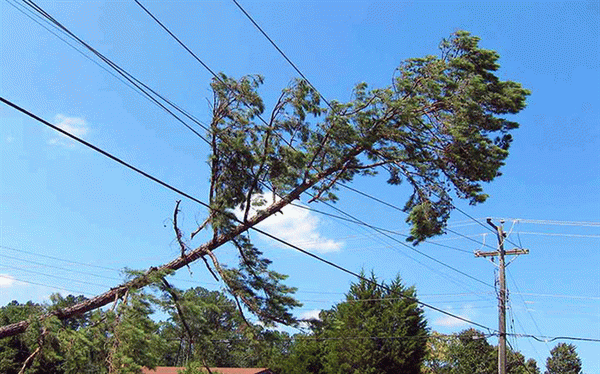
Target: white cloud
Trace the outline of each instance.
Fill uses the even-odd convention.
[[[439,318],[434,321],[434,325],[445,327],[457,327],[467,325],[467,322],[464,321],[450,316],[446,316],[446,317]],[[466,316],[460,315],[460,317],[467,318]]]
[[[337,252],[343,247],[343,242],[323,237],[319,231],[321,220],[310,211],[299,207],[288,205],[282,209],[282,211],[271,216],[256,226],[267,232],[285,241],[307,250],[320,253]],[[261,200],[267,204],[262,206],[263,209],[272,203],[273,199],[272,195],[260,195],[253,200],[255,201]],[[252,207],[250,217],[255,213],[257,208]],[[285,247],[282,243],[277,243],[278,246]],[[240,211],[235,213],[241,215]]]
[[[448,315],[444,315],[444,317],[441,317],[433,321],[433,325],[444,327],[458,327],[467,325],[469,324],[465,321]],[[473,310],[471,305],[466,305],[462,307],[462,308],[460,313],[454,313],[450,307],[447,311],[459,317],[466,319],[471,319],[473,316]]]
[[[321,309],[316,309],[312,310],[309,310],[302,313],[298,316],[298,319],[307,321],[312,320],[316,320],[320,321],[321,320],[319,316]],[[308,328],[310,327],[310,323],[306,322],[300,322],[299,327],[302,328]]]
[[[8,288],[10,287],[15,283],[15,279],[11,276],[7,274],[0,274],[0,288]]]
[[[55,117],[54,124],[61,129],[71,134],[80,138],[84,138],[88,134],[90,129],[88,124],[83,118],[75,117],[68,117],[58,113]],[[71,146],[73,145],[73,141],[65,135],[61,134],[57,136],[52,138],[47,143],[55,145]]]
[[[315,320],[320,320],[319,313],[320,315],[321,309],[315,309],[313,310],[306,311],[300,314],[299,319],[310,320],[314,319]]]

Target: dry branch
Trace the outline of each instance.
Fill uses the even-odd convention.
[[[287,195],[253,216],[246,222],[242,222],[229,231],[216,236],[207,242],[191,251],[183,257],[179,257],[159,267],[152,267],[144,273],[125,283],[86,301],[66,308],[56,310],[41,316],[40,319],[55,316],[61,320],[78,316],[90,311],[100,308],[123,296],[131,289],[138,289],[151,284],[154,280],[153,275],[161,272],[175,271],[197,260],[206,254],[211,255],[212,251],[229,242],[234,238],[250,229],[270,216],[274,214],[293,201],[299,198],[301,194],[323,179],[328,177],[339,169],[337,165],[316,175],[299,185]],[[0,327],[0,338],[10,337],[25,332],[30,323],[28,320],[23,321]],[[343,160],[339,161],[342,165],[349,159],[362,152],[362,148],[357,148]]]

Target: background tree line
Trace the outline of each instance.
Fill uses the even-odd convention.
[[[344,373],[495,374],[497,370],[497,351],[482,332],[470,328],[452,336],[430,331],[422,310],[416,302],[416,289],[404,286],[399,277],[388,284],[377,285],[364,279],[351,285],[344,301],[320,313],[319,319],[303,322],[309,331],[293,335],[266,328],[262,325],[247,321],[235,301],[218,291],[210,291],[200,287],[180,291],[165,281],[156,282],[149,292],[136,291],[107,308],[97,310],[75,318],[60,319],[55,317],[36,322],[39,315],[84,301],[85,297],[53,295],[49,304],[11,302],[0,309],[0,323],[7,324],[27,318],[33,322],[24,334],[0,340],[0,372],[8,374],[27,373],[140,373],[143,366],[178,366],[199,367],[269,367],[277,373]],[[547,374],[580,374],[581,362],[573,345],[557,344],[547,361]],[[507,371],[511,374],[540,374],[536,360],[526,358],[519,352],[509,350]],[[372,274],[370,280],[377,281]]]

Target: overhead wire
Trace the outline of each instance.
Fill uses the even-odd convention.
[[[516,281],[514,279],[509,271],[508,270],[506,271],[516,290],[523,304],[526,311],[533,323],[535,327],[537,332],[539,335],[543,335],[540,328],[528,307]],[[549,352],[550,352],[550,348],[546,342],[546,347]]]
[[[215,210],[207,204],[187,193],[159,179],[100,148],[54,125],[38,116],[1,96],[0,101],[5,104],[56,131],[78,142],[127,168],[160,185],[209,209]],[[254,226],[248,228],[266,236],[284,245],[294,249],[318,261],[326,264],[367,283],[374,285],[395,293],[392,289],[335,263],[303,249],[276,236]],[[494,331],[493,329],[482,324],[454,314],[429,304],[422,302],[415,298],[405,297],[405,298],[425,307],[443,314],[489,331]],[[402,297],[404,295],[398,294]]]
[[[530,339],[527,339],[528,342],[535,353],[537,358],[540,361],[538,362],[543,362],[543,359],[536,347]],[[519,326],[521,329],[521,331],[525,331],[524,327],[523,326],[519,320],[515,318],[516,322]]]
[[[600,222],[588,221],[573,221],[551,220],[530,219],[518,218],[506,218],[494,217],[494,219],[500,220],[513,221],[517,221],[521,223],[537,224],[542,225],[551,225],[568,226],[591,227],[600,227]]]
[[[405,236],[406,235],[389,230],[380,228],[376,226],[367,223],[345,212],[330,204],[325,203],[327,206],[347,216],[348,218],[343,217],[329,213],[320,211],[300,204],[291,204],[297,207],[324,214],[328,216],[353,223],[370,228],[374,231],[412,250],[414,250],[418,253],[453,270],[465,276],[473,279],[490,287],[492,286],[459,270],[436,259],[401,242],[385,233],[390,232],[397,235]],[[398,251],[401,254],[409,258],[427,269],[444,277],[458,285],[466,286],[466,289],[470,290],[468,286],[463,282],[454,279],[443,273],[441,273],[437,270],[406,254],[406,253]],[[440,246],[446,247],[462,251],[462,250],[441,244]],[[391,248],[395,248],[394,246],[390,246]]]
[[[583,238],[587,238],[600,239],[600,235],[575,234],[558,233],[530,232],[523,231],[519,231],[518,234],[529,235],[549,236],[558,237]]]
[[[565,338],[565,337],[558,337],[553,339]],[[155,180],[155,182],[159,183],[160,184],[160,183]],[[3,102],[7,103],[3,100]],[[472,218],[474,220],[474,218],[471,217],[469,217]],[[189,198],[189,196],[186,196],[187,197]],[[582,338],[583,340],[584,338]],[[136,1],[137,2],[137,1]],[[106,155],[105,155],[106,156]],[[184,195],[185,196],[185,195]],[[477,222],[477,221],[476,221]]]
[[[64,280],[71,282],[75,282],[77,283],[95,286],[106,288],[110,288],[109,285],[90,282],[54,275],[36,271],[34,270],[3,264],[0,267],[0,268],[4,268],[16,270],[44,276],[57,279]]]
[[[369,225],[365,222],[353,216],[326,202],[323,203],[328,206],[328,207],[337,211],[361,223],[362,224],[371,228],[380,234],[397,243],[413,251],[418,253],[427,258],[464,276],[476,281],[489,287],[493,289],[493,286],[484,281],[483,281],[468,274],[429,255],[393,237],[382,230],[379,230],[376,226]]]
[[[242,6],[235,0],[232,0],[235,4],[246,16],[254,25],[277,50],[284,58],[294,69],[320,97],[326,104],[330,109],[334,110],[332,106],[328,100],[322,95],[310,81],[277,45],[269,36],[258,24]]]
[[[326,216],[340,220],[371,228],[375,228],[382,231],[395,235],[401,236],[406,238],[410,236],[409,235],[393,230],[388,229],[373,225],[367,223],[359,220],[345,217],[327,212],[313,208],[309,206],[294,203],[290,203],[290,205]],[[442,244],[432,240],[428,240],[423,242],[425,243],[446,248],[465,253],[472,255],[474,252],[467,250]]]
[[[51,24],[48,20],[16,1],[8,0],[4,0],[10,5],[25,16],[62,41],[80,54],[85,58],[99,67],[119,81],[130,88],[152,104],[156,105],[152,100],[145,95],[134,86],[98,62],[67,40],[42,23],[45,22]]]
[[[542,342],[552,342],[558,340],[569,340],[573,341],[592,342],[600,342],[599,338],[574,337],[572,336],[545,336],[529,334],[514,333],[509,335],[521,338],[531,338],[537,341]]]
[[[206,130],[208,130],[205,126],[187,112],[164,97],[109,59],[100,53],[69,30],[53,17],[46,12],[34,2],[25,0],[25,3],[48,20],[60,30],[62,31],[85,47],[106,63],[132,84],[149,99],[167,112],[207,143],[209,141],[194,130],[180,118],[150,95],[144,88],[152,93]],[[140,3],[135,1],[141,7],[157,22],[204,67],[216,78],[222,80],[213,71],[180,40]],[[473,279],[490,287],[490,285],[426,254],[394,238],[390,239],[442,265],[462,275]],[[437,271],[409,256],[408,257],[432,271],[437,272]],[[81,51],[71,45],[75,49],[82,53]],[[438,246],[450,247],[439,244]]]
[[[20,282],[37,286],[41,286],[59,290],[71,292],[77,294],[85,295],[90,296],[95,296],[92,294],[87,292],[75,290],[68,288],[67,288],[60,286],[56,286],[50,285],[46,283],[41,283],[22,279],[11,276],[3,275],[5,274],[0,274],[0,277],[3,278]]]
[[[33,261],[34,260],[25,259],[0,253],[0,257],[7,258],[40,266],[61,270],[80,274],[94,277],[99,278],[119,281],[120,282],[124,280],[119,278],[103,275],[101,275],[89,272],[82,271],[72,268],[67,268],[39,262]]]
[[[99,52],[72,32],[61,23],[44,10],[34,2],[30,0],[24,0],[24,3],[30,7],[31,9],[39,14],[55,27],[73,40],[76,41],[90,51],[97,57],[109,66],[132,85],[148,99],[165,111],[207,144],[211,144],[207,139],[178,116],[174,113],[156,98],[157,97],[177,111],[202,128],[206,130],[206,126],[193,116],[141,81],[127,71]]]
[[[137,5],[147,14],[166,32],[199,63],[206,69],[220,82],[226,84],[221,78],[181,40],[164,24],[138,0],[134,0]],[[489,287],[493,287],[492,286],[483,281],[457,269],[430,256],[417,249],[397,240],[395,237],[391,239],[415,252],[419,253],[423,256],[448,268],[462,275],[472,279]],[[347,213],[343,212],[337,208],[332,208],[338,211],[353,218],[352,216]],[[268,124],[260,115],[256,115],[263,123]],[[410,259],[416,260],[407,255]],[[328,206],[332,207],[329,203]],[[418,263],[423,264],[417,261]]]
[[[120,269],[93,264],[54,256],[47,255],[42,253],[20,249],[3,245],[0,245],[0,248],[3,249],[25,254],[49,259],[62,262],[71,265],[77,265],[94,268],[102,270],[107,270],[119,273],[123,271]],[[551,298],[560,298],[580,300],[591,300],[595,301],[600,300],[600,297],[583,295],[555,294],[542,293],[520,292],[511,291],[511,295],[518,295],[534,297]],[[435,296],[436,297],[449,297],[470,295],[483,294],[490,295],[490,292],[464,292],[462,293],[446,293],[424,294],[420,294],[420,296],[427,297]],[[344,295],[346,292],[330,292],[319,290],[311,290],[303,289],[298,291],[298,293],[319,294],[335,294]],[[187,279],[173,278],[178,281],[192,283],[200,285],[214,285],[214,282],[203,282]],[[67,269],[69,268],[60,267],[60,269]],[[86,274],[94,274],[92,273],[86,272]],[[25,262],[27,259],[23,259]]]
[[[324,102],[328,105],[330,109],[335,110],[332,106],[320,92],[306,77],[300,70],[278,46],[260,26],[248,12],[242,7],[238,1],[232,0],[235,4],[251,22],[274,47],[294,69],[315,91]],[[405,213],[404,210],[394,205],[368,194],[341,183],[340,186],[387,206],[396,209]],[[474,218],[451,203],[453,207],[464,214],[472,220],[486,228],[486,230],[491,230],[491,229]],[[446,230],[454,233],[460,236],[461,234],[449,229],[446,226]],[[474,239],[466,238],[470,241]],[[134,1],[139,4],[138,0]],[[497,248],[489,247],[495,249]]]
[[[124,270],[122,269],[113,268],[84,262],[47,255],[40,253],[15,248],[2,245],[0,245],[0,248],[26,254],[40,257],[62,262],[73,265],[77,265],[120,273]],[[173,279],[179,282],[184,282],[199,285],[216,285],[219,283],[209,282],[202,282],[194,280],[188,279],[183,279],[175,277]],[[91,275],[95,273],[85,272],[85,274]],[[61,267],[55,267],[62,269],[67,270],[67,268]],[[46,264],[43,266],[54,267]],[[27,261],[24,258],[23,261]],[[5,255],[0,255],[1,256],[7,256]]]

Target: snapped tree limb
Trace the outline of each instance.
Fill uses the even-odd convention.
[[[413,190],[406,203],[407,221],[412,227],[410,241],[417,244],[428,237],[442,233],[453,206],[452,197],[465,199],[474,204],[485,201],[482,183],[493,181],[505,161],[512,138],[510,132],[519,126],[505,117],[523,110],[529,92],[516,82],[500,80],[495,74],[498,69],[498,53],[478,47],[479,39],[461,30],[440,44],[441,56],[408,59],[395,71],[392,86],[370,90],[365,82],[355,86],[353,100],[347,103],[331,102],[331,111],[321,108],[319,94],[305,81],[297,80],[283,91],[268,122],[261,119],[265,106],[258,92],[262,77],[249,76],[236,80],[222,74],[212,82],[213,95],[212,116],[208,136],[210,140],[209,216],[192,235],[193,240],[203,230],[212,229],[211,239],[191,250],[186,250],[176,224],[176,235],[183,254],[160,267],[153,267],[129,281],[89,300],[45,315],[65,319],[99,308],[123,296],[128,290],[140,288],[158,281],[161,277],[208,255],[217,264],[213,251],[237,239],[241,253],[238,267],[217,270],[219,276],[225,275],[236,300],[240,300],[264,322],[277,321],[288,323],[295,321],[289,310],[299,304],[290,296],[295,290],[280,284],[286,277],[269,269],[270,262],[252,243],[247,231],[285,207],[310,189],[317,201],[336,200],[336,184],[351,182],[355,177],[376,175],[381,167],[390,174],[388,184],[408,183]],[[252,206],[257,212],[249,218],[253,196],[264,194],[267,190],[278,196],[270,206]],[[26,320],[0,328],[0,338],[24,332],[31,321]]]

